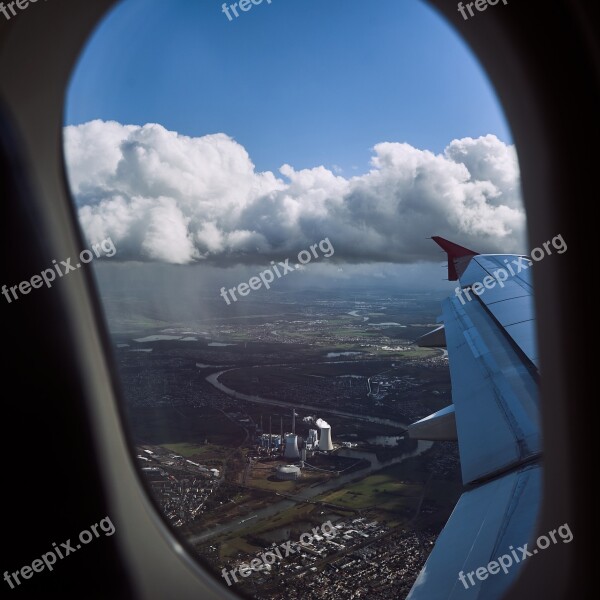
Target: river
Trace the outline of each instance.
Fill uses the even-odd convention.
[[[294,403],[293,405],[283,401],[265,398],[255,395],[244,394],[226,386],[219,381],[219,377],[225,373],[236,369],[228,369],[211,374],[206,377],[206,381],[210,383],[213,387],[234,398],[260,404],[282,407],[290,409],[293,407],[315,413],[326,413],[368,422],[395,427],[406,430],[408,426],[406,423],[394,420],[343,411],[335,409],[325,408],[321,406]]]

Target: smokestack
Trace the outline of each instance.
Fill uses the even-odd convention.
[[[295,434],[295,417],[296,415],[294,407],[292,410],[292,434]]]
[[[272,444],[272,418],[270,414],[269,419],[269,443],[268,447],[270,451]]]
[[[281,415],[280,420],[280,437],[282,448],[283,446],[284,441],[283,428],[283,418]]]

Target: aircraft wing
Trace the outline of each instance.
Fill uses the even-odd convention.
[[[520,564],[515,561],[507,573],[471,575],[472,583],[467,575],[528,542],[533,535],[540,502],[541,484],[538,382],[539,378],[530,260],[520,255],[482,255],[441,238],[432,238],[448,253],[448,279],[460,281],[455,293],[442,303],[443,337],[439,328],[419,340],[420,345],[429,346],[443,344],[447,347],[452,387],[453,405],[409,426],[409,436],[419,439],[458,439],[463,483],[469,489],[461,497],[408,597],[408,600],[474,598],[501,599],[518,574]]]

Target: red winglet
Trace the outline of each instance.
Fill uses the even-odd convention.
[[[448,255],[448,279],[451,281],[456,281],[465,270],[473,256],[479,255],[479,253],[454,243],[438,236],[433,236],[432,240],[436,242]]]

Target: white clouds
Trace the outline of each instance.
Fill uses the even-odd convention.
[[[401,263],[439,259],[435,245],[425,238],[438,234],[481,251],[522,251],[525,219],[521,204],[518,166],[515,151],[491,135],[452,141],[441,156],[401,143],[382,143],[375,146],[370,173],[348,179],[321,166],[297,171],[291,165],[283,165],[278,176],[270,172],[257,172],[244,147],[222,133],[192,139],[164,129],[161,125],[124,126],[114,122],[95,121],[65,128],[65,149],[70,180],[84,231],[91,241],[110,236],[118,247],[120,258],[183,264],[201,261],[214,264],[259,263],[291,256],[326,236],[335,244],[337,261],[354,262],[384,261]]]
[[[492,181],[499,191],[498,202],[510,207],[517,208],[522,208],[519,184],[519,171],[516,153],[513,147],[500,143],[495,136],[490,135],[478,139],[468,138],[452,141],[445,151],[446,156],[456,162],[464,163],[473,179],[483,181]],[[490,198],[491,203],[494,204],[494,199]]]
[[[159,198],[148,210],[146,221],[147,228],[141,247],[141,254],[152,260],[177,264],[186,264],[192,259],[200,257],[188,231],[191,218],[185,217],[173,198]]]

